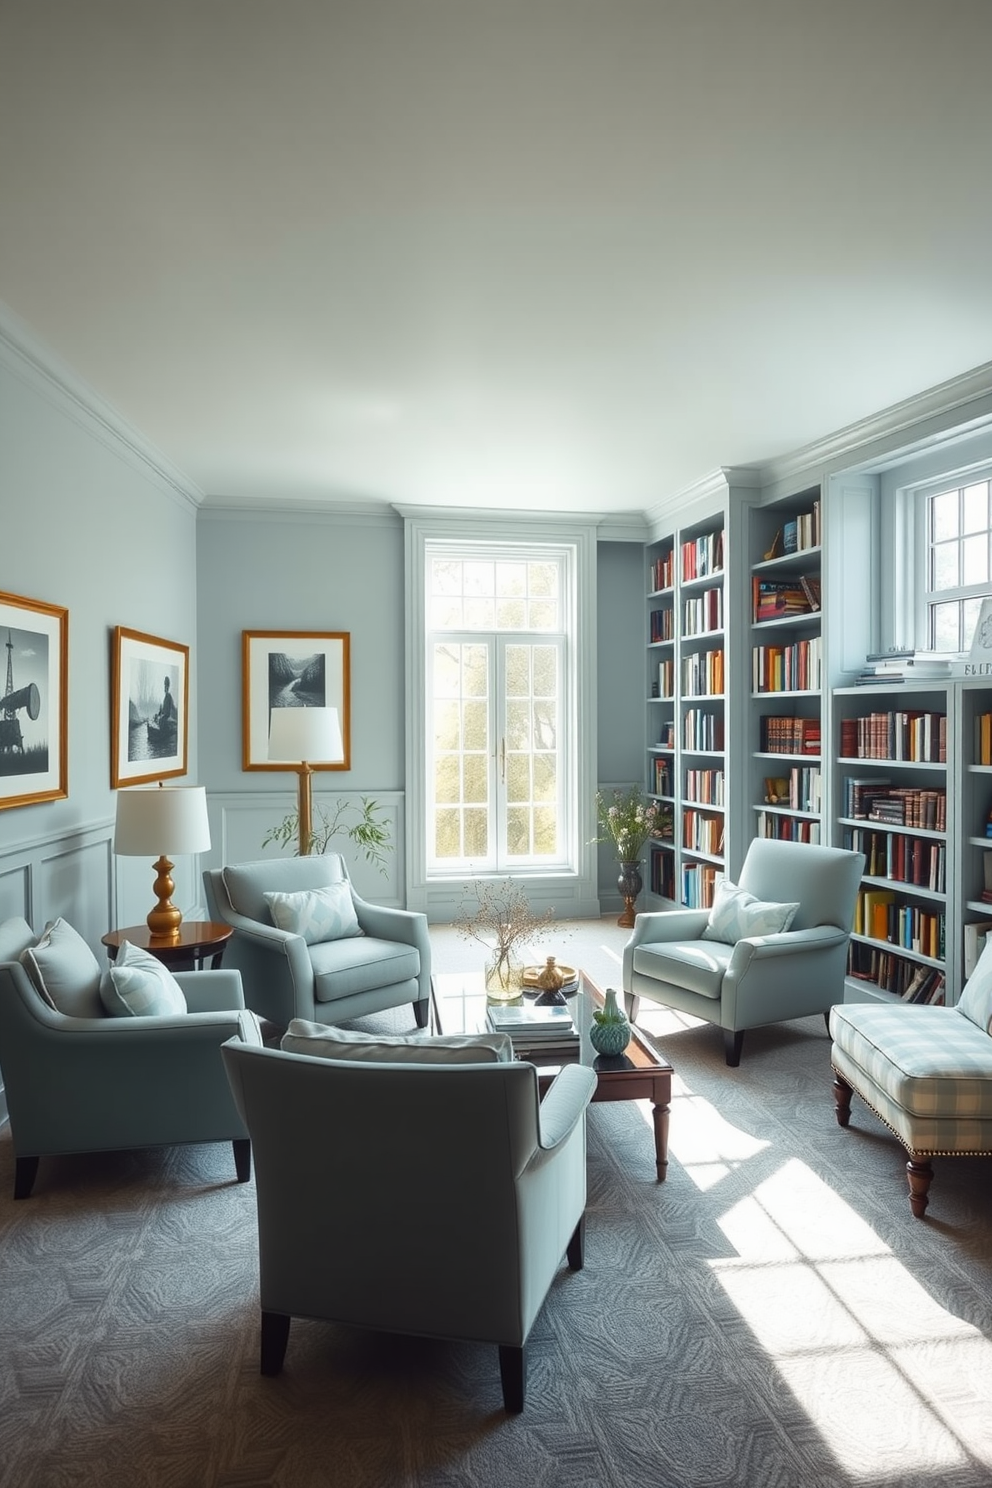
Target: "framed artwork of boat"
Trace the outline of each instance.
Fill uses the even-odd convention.
[[[111,786],[115,788],[187,774],[188,747],[189,647],[119,626],[114,629],[112,668],[112,737]]]
[[[0,713],[0,809],[49,801],[67,796],[67,698],[68,610],[64,607],[0,592],[0,643],[3,647],[5,681]]]

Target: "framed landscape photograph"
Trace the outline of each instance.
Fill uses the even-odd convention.
[[[111,784],[114,788],[183,775],[187,772],[188,744],[189,647],[119,626],[113,632],[112,681],[112,735]]]
[[[0,642],[4,647],[5,683],[0,712],[0,809],[64,798],[68,795],[67,738],[68,609],[0,591]]]
[[[350,632],[321,633],[292,631],[243,631],[242,636],[243,770],[287,770],[287,763],[269,758],[269,730],[272,710],[287,707],[324,707],[337,709],[343,745],[343,759],[307,761],[316,770],[350,770]]]

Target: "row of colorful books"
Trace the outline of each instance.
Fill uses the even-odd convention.
[[[874,710],[858,717],[842,719],[840,727],[840,753],[843,758],[876,759],[928,763],[945,763],[947,756],[947,713],[927,710],[904,709],[900,710]]]
[[[752,619],[758,624],[816,612],[821,609],[821,589],[819,576],[813,575],[801,575],[795,578],[776,580],[755,575],[752,579]]]
[[[821,725],[819,719],[777,715],[769,715],[761,718],[760,737],[760,747],[763,752],[770,753],[819,755],[821,748]]]

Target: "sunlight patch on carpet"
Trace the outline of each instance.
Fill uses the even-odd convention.
[[[714,1275],[841,1467],[854,1481],[898,1474],[911,1461],[917,1470],[946,1471],[967,1465],[970,1453],[992,1466],[992,1429],[984,1424],[979,1383],[992,1370],[992,1346],[976,1328],[939,1306],[861,1217],[798,1159],[791,1159],[721,1217],[719,1226],[738,1254],[710,1262]]]

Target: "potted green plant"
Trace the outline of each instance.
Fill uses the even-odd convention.
[[[644,800],[639,787],[631,786],[625,790],[615,789],[609,796],[599,791],[596,795],[598,834],[594,842],[612,842],[620,864],[618,886],[626,908],[616,923],[627,928],[633,927],[635,902],[643,887],[640,869],[640,859],[646,843],[652,837],[661,835],[662,829],[657,804]]]
[[[381,817],[381,809],[374,799],[362,797],[359,804],[349,800],[337,800],[332,809],[317,804],[309,842],[306,849],[307,855],[324,854],[335,837],[345,837],[357,846],[367,860],[384,875],[392,845],[389,823]],[[284,848],[295,842],[295,853],[300,855],[298,809],[286,815],[283,820],[268,832],[261,843],[263,847],[275,843]]]

